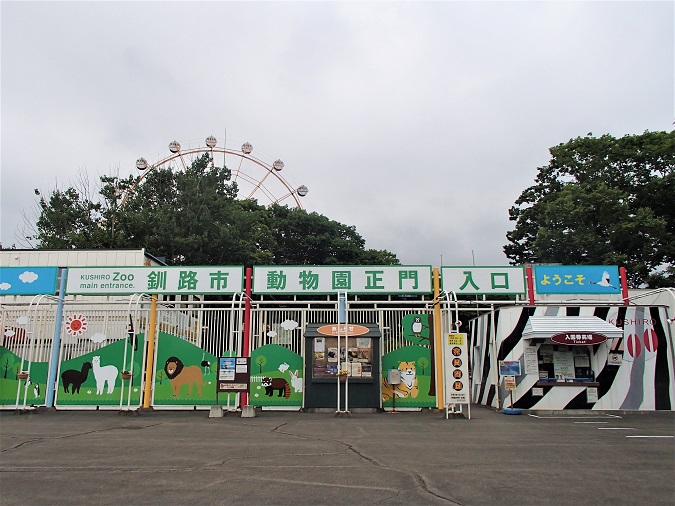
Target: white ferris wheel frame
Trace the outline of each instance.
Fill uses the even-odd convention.
[[[295,189],[279,174],[284,165],[279,159],[272,165],[251,155],[252,147],[249,143],[245,143],[240,151],[223,147],[216,147],[202,146],[185,150],[181,149],[176,140],[170,144],[170,150],[173,152],[172,145],[179,146],[177,151],[153,164],[149,164],[145,159],[141,158],[137,161],[137,168],[143,172],[127,191],[120,205],[121,207],[150,172],[179,158],[184,169],[187,170],[188,166],[184,157],[209,152],[211,159],[211,163],[214,164],[214,154],[222,154],[224,158],[228,155],[239,157],[240,161],[236,171],[233,170],[232,182],[236,182],[239,178],[254,187],[244,199],[251,199],[256,192],[260,191],[270,201],[269,205],[279,203],[291,197],[298,208],[303,209],[299,198],[307,194],[307,189],[303,184]],[[288,192],[280,197],[276,197],[264,184],[266,180],[270,175],[280,182]],[[263,168],[265,172],[262,178],[256,178],[242,171],[242,165],[245,160],[249,161]],[[141,163],[147,164],[145,168],[141,169]],[[248,146],[249,153],[243,151]],[[279,164],[281,168],[274,168]]]

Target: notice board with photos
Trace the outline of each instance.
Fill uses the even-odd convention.
[[[373,338],[359,336],[353,337],[348,337],[346,347],[344,337],[340,339],[341,343],[339,350],[337,337],[322,336],[313,338],[312,363],[312,377],[317,378],[325,378],[336,377],[339,371],[346,371],[346,375],[355,378],[372,378],[373,364]]]
[[[221,393],[238,392],[246,392],[250,390],[250,357],[219,357],[218,362],[217,392]]]

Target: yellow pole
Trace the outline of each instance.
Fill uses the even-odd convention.
[[[435,363],[436,392],[437,406],[438,409],[445,409],[444,396],[443,359],[442,325],[441,318],[441,305],[440,300],[434,306],[433,310],[434,324],[434,335]],[[437,299],[440,294],[440,278],[438,268],[433,268],[433,282],[434,298]]]
[[[154,354],[156,325],[157,303],[157,295],[152,295],[151,300],[149,324],[148,328],[147,339],[148,344],[147,348],[146,367],[145,384],[144,391],[143,408],[150,408],[152,391],[152,383],[154,379]]]

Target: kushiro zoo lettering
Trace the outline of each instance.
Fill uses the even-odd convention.
[[[119,289],[132,288],[135,286],[132,282],[135,277],[133,273],[128,274],[119,272],[113,272],[112,276],[109,274],[84,274],[80,275],[80,279],[84,281],[105,281],[110,280],[113,282],[100,284],[93,282],[86,282],[80,283],[80,288],[87,289],[97,288],[108,289]]]
[[[655,319],[609,319],[607,322],[618,327],[622,327],[626,324],[633,325],[637,324],[648,325],[653,325],[657,324]]]

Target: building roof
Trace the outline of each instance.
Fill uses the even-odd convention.
[[[617,327],[598,317],[592,316],[530,316],[524,328],[522,335],[523,339],[547,339],[554,335],[564,333],[592,333],[605,335],[608,339],[619,338],[623,337],[623,329]]]

